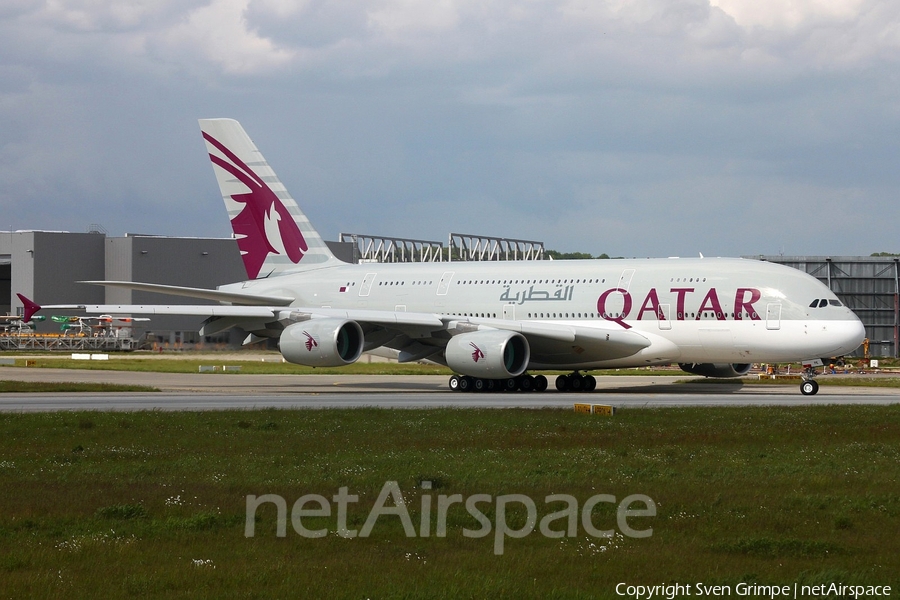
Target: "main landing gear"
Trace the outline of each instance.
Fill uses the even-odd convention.
[[[806,395],[815,395],[819,389],[819,385],[814,379],[817,375],[816,367],[810,366],[805,368],[801,375],[802,382],[800,388],[801,394]]]
[[[449,385],[451,391],[466,392],[514,392],[518,391],[527,392],[535,391],[542,392],[548,388],[548,380],[544,375],[533,376],[524,374],[515,378],[497,379],[488,379],[457,375],[450,376]]]
[[[556,380],[556,388],[561,392],[592,392],[596,387],[596,379],[591,375],[582,375],[576,371],[570,374],[558,376]]]
[[[518,377],[505,379],[489,379],[458,375],[453,375],[449,381],[449,387],[452,391],[465,392],[532,392],[545,392],[548,387],[548,379],[543,375],[531,376],[526,373]],[[562,392],[592,392],[596,387],[596,379],[590,375],[585,375],[576,372],[566,375],[560,375],[555,382],[556,389]]]

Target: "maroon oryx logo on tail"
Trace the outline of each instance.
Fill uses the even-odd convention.
[[[474,349],[472,353],[472,360],[476,363],[481,359],[485,358],[483,351],[474,343],[470,341],[470,346]]]
[[[308,250],[308,246],[294,220],[282,202],[261,178],[248,166],[222,144],[204,131],[203,138],[220,151],[228,160],[209,153],[212,162],[235,177],[250,190],[245,193],[231,195],[234,202],[243,203],[244,207],[231,221],[249,278],[256,278],[269,254],[280,254],[284,252],[293,263],[298,264]],[[277,230],[280,240],[269,240],[266,224],[277,225]]]

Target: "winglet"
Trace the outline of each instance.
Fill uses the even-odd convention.
[[[16,293],[17,297],[22,301],[24,308],[23,322],[29,322],[34,314],[39,311],[42,307],[20,293]]]

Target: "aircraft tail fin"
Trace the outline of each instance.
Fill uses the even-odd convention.
[[[233,119],[200,119],[199,123],[249,279],[255,279],[322,266],[332,262],[339,262],[295,202],[240,124]]]

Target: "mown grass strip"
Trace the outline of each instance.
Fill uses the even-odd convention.
[[[219,371],[208,373],[210,375],[223,374],[232,375],[247,374],[314,374],[337,375],[343,374],[382,375],[451,375],[452,371],[444,366],[414,363],[402,364],[391,362],[359,362],[339,368],[321,368],[307,367],[290,363],[269,361],[246,361],[204,358],[198,360],[187,355],[182,359],[138,358],[112,358],[102,361],[78,361],[60,357],[36,358],[34,368],[41,368],[151,372],[198,373],[200,366],[219,366]],[[642,369],[619,369],[597,372],[604,375],[640,375],[673,376],[685,375],[682,371],[659,369],[654,370]],[[220,369],[224,366],[239,366],[241,370],[224,372]],[[25,359],[17,359],[16,366],[25,367]]]
[[[391,362],[357,363],[343,367],[333,368],[316,368],[271,360],[231,360],[206,357],[199,359],[191,358],[190,354],[185,354],[183,358],[118,358],[114,356],[105,361],[77,361],[52,355],[35,358],[34,368],[43,368],[148,372],[198,373],[200,366],[218,366],[219,370],[206,374],[211,375],[269,374],[376,375],[440,375],[449,376],[453,372],[444,366],[414,363],[400,364]],[[900,386],[900,377],[868,376],[842,376],[834,377],[822,376],[816,380],[822,385],[832,385],[891,388]],[[799,378],[761,378],[755,377],[717,379],[713,378],[684,380],[679,382],[722,384],[742,383],[756,385],[799,385]],[[629,376],[684,377],[685,373],[681,370],[661,368],[655,369],[637,368],[592,371],[597,376]],[[226,365],[239,366],[241,370],[223,372],[221,368]],[[554,377],[564,371],[542,371],[549,377]],[[25,359],[16,359],[16,366],[25,367]]]
[[[51,393],[86,392],[159,392],[158,388],[148,386],[124,384],[66,382],[32,382],[5,380],[0,380],[0,393],[21,393],[42,392]]]
[[[451,375],[450,369],[437,365],[403,364],[382,362],[374,363],[365,363],[359,362],[342,368],[316,368],[288,363],[265,361],[242,361],[204,358],[199,360],[188,357],[180,359],[136,358],[112,358],[102,361],[78,361],[67,358],[41,358],[32,359],[36,362],[32,368],[43,368],[89,370],[102,370],[179,373],[199,373],[199,366],[219,366],[219,371],[207,373],[212,376],[225,374],[231,376],[243,374],[357,374],[380,375],[428,375],[432,374]],[[222,372],[221,366],[241,366],[239,371]],[[17,359],[16,366],[25,367],[24,359]]]

